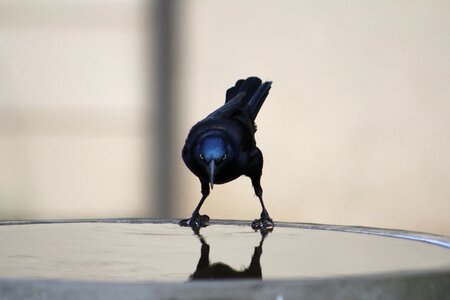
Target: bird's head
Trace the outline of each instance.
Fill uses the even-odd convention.
[[[220,168],[225,164],[229,158],[230,154],[229,148],[226,141],[224,137],[218,134],[212,134],[203,137],[199,144],[198,153],[198,157],[201,161],[205,168],[209,176],[209,181],[212,189],[214,184],[215,175]]]

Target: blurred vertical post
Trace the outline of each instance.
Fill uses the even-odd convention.
[[[175,61],[176,35],[176,0],[156,0],[155,4],[153,24],[157,27],[155,31],[156,37],[155,46],[156,44],[155,70],[150,70],[154,72],[155,83],[156,119],[156,139],[154,143],[155,150],[154,157],[156,161],[156,170],[150,171],[158,173],[153,175],[156,180],[154,199],[157,208],[156,213],[158,217],[171,217],[173,210],[174,197],[173,186],[173,161],[172,156],[173,152],[173,139],[175,135],[174,97],[176,65]]]

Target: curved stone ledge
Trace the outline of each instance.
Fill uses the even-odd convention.
[[[188,300],[209,299],[213,300],[226,299],[231,300],[252,299],[256,300],[273,299],[277,300],[298,299],[307,299],[311,300],[326,299],[344,300],[353,299],[362,299],[366,300],[377,299],[389,300],[394,299],[423,300],[439,300],[448,299],[450,282],[450,271],[436,271],[419,274],[389,274],[373,276],[306,280],[260,281],[247,280],[243,281],[223,281],[179,283],[120,283],[44,280],[0,280],[0,293],[1,299],[88,299],[97,300],[134,299],[138,300],[167,299],[184,299]]]

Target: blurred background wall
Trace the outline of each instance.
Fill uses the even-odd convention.
[[[262,182],[267,208],[275,220],[401,228],[450,235],[450,3],[446,1],[249,1],[37,0],[0,0],[0,219],[37,218],[138,217],[188,217],[200,198],[200,185],[181,160],[180,152],[190,127],[224,102],[224,91],[238,79],[254,75],[274,82],[270,95],[258,117],[257,141],[266,158]],[[259,215],[260,208],[248,178],[243,177],[232,183],[215,187],[202,210],[213,218],[252,219]]]

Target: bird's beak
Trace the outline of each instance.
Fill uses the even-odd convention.
[[[214,183],[215,167],[215,161],[213,160],[212,159],[209,165],[209,169],[210,185],[211,189],[213,189]]]

